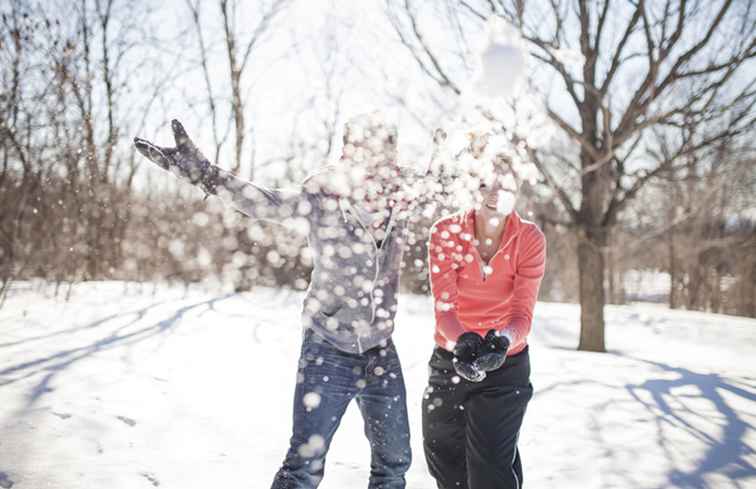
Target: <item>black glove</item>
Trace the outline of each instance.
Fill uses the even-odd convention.
[[[484,343],[482,338],[478,334],[471,332],[466,332],[459,336],[453,351],[454,356],[452,362],[455,370],[458,375],[467,380],[473,382],[479,382],[485,379],[486,373],[474,364],[479,355]]]
[[[505,336],[500,335],[496,330],[491,329],[487,333],[479,354],[474,362],[474,366],[483,371],[488,372],[499,369],[504,364],[510,344],[509,339]]]
[[[146,140],[136,137],[134,139],[134,143],[138,151],[154,163],[166,170],[174,172],[180,177],[187,179],[190,183],[200,186],[207,194],[216,194],[217,190],[223,179],[221,170],[213,165],[209,161],[193,143],[179,121],[174,119],[171,123],[176,144],[176,148],[166,148],[157,146]]]

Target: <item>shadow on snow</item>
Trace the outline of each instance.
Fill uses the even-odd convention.
[[[658,426],[658,444],[669,454],[668,441],[664,430],[665,426],[672,429],[685,431],[706,445],[706,452],[693,470],[687,471],[676,469],[668,473],[668,483],[661,487],[670,486],[695,489],[704,489],[711,486],[703,478],[708,474],[716,473],[727,477],[738,487],[744,487],[739,481],[756,476],[756,468],[746,459],[755,453],[753,448],[745,442],[746,435],[755,427],[725,401],[723,394],[727,393],[751,402],[756,402],[756,392],[738,386],[736,381],[724,378],[715,373],[704,374],[654,361],[634,359],[654,366],[667,373],[676,374],[675,378],[649,379],[639,384],[628,384],[624,387],[636,401],[640,403],[653,414]],[[712,403],[722,418],[721,437],[712,436],[690,421],[691,417],[702,415],[686,405],[686,401],[699,400],[703,398]],[[687,388],[684,394],[675,394],[675,389],[694,387],[700,394],[691,397]],[[640,395],[641,391],[647,393],[653,402],[646,401]],[[683,407],[672,407],[673,403]]]
[[[109,321],[126,316],[135,316],[131,321],[109,332],[99,339],[81,346],[64,350],[10,366],[0,370],[0,389],[2,387],[39,374],[44,374],[42,378],[31,387],[24,410],[32,408],[37,401],[47,393],[53,391],[52,382],[69,368],[100,352],[126,346],[132,346],[150,339],[161,338],[175,329],[182,317],[190,311],[203,306],[212,309],[217,302],[227,299],[234,294],[226,294],[215,298],[190,304],[177,309],[172,315],[158,322],[129,331],[129,329],[140,321],[150,309],[157,307],[160,303],[155,303],[137,310],[108,316],[83,326],[72,328],[44,336],[32,337],[30,341],[70,334],[103,326]],[[4,344],[0,346],[11,346]]]

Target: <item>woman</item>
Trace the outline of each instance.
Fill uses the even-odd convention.
[[[429,383],[423,404],[423,436],[427,464],[440,489],[518,489],[522,487],[523,476],[517,442],[526,407],[532,395],[527,340],[539,287],[544,271],[546,250],[544,235],[535,224],[522,219],[513,208],[519,185],[509,160],[499,157],[495,175],[480,185],[478,203],[474,208],[442,219],[432,227],[429,246],[430,278],[435,305],[436,345],[430,361]]]
[[[286,224],[303,221],[313,256],[313,271],[302,309],[303,337],[293,403],[293,428],[288,451],[272,485],[272,489],[316,489],[323,478],[325,461],[332,439],[349,404],[354,400],[359,405],[371,449],[371,461],[368,487],[372,489],[404,489],[406,472],[412,462],[405,386],[401,366],[392,337],[397,306],[400,269],[403,252],[406,220],[382,191],[394,185],[401,172],[396,165],[396,128],[383,122],[378,113],[351,118],[345,129],[343,154],[340,163],[307,179],[299,188],[285,191],[269,189],[240,179],[210,163],[194,145],[179,122],[172,121],[176,148],[163,148],[141,138],[135,138],[136,148],[151,161],[198,186],[209,195],[217,195],[250,218]]]

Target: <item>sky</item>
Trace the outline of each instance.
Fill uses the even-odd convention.
[[[357,114],[383,109],[389,117],[398,121],[400,128],[400,145],[406,146],[411,141],[416,147],[409,149],[414,154],[423,151],[422,145],[430,143],[430,134],[407,114],[391,108],[385,92],[387,88],[401,96],[412,96],[413,91],[422,90],[428,81],[418,77],[412,60],[394,40],[395,36],[382,11],[384,3],[377,0],[369,0],[358,2],[339,0],[294,0],[292,5],[277,20],[244,75],[244,82],[248,89],[247,124],[256,130],[256,160],[260,162],[288,154],[287,143],[293,136],[306,138],[309,131],[316,138],[314,114],[330,114],[334,109],[322,95],[326,78],[324,71],[333,68],[336,75],[330,80],[334,92],[344,89],[339,118],[341,122]],[[157,144],[168,144],[171,140],[170,129],[162,124],[174,117],[182,120],[200,147],[212,148],[211,125],[206,117],[198,117],[196,113],[205,111],[192,109],[192,100],[204,98],[204,82],[198,69],[171,85],[170,99],[165,108],[151,118],[143,137],[156,139]],[[174,43],[189,46],[196,52],[196,36],[185,35],[179,42],[170,40],[192,23],[184,0],[169,0],[159,5],[157,13],[161,27],[160,35],[170,49]],[[203,21],[209,25],[206,34],[208,44],[213,43],[210,69],[214,84],[219,90],[228,78],[223,48],[217,35],[217,14],[214,3],[203,4]],[[272,165],[262,171],[261,176],[278,174],[282,168]],[[297,125],[294,118],[307,106],[313,107]],[[246,15],[241,9],[239,19]]]

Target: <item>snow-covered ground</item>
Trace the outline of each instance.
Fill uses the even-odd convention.
[[[0,487],[19,489],[62,488],[268,488],[287,446],[300,335],[298,293],[260,289],[240,295],[159,286],[156,292],[121,283],[79,284],[68,303],[33,289],[15,288],[0,312]],[[520,437],[527,488],[756,488],[756,321],[640,305],[607,308],[609,354],[576,353],[579,309],[575,305],[538,303],[531,346],[535,393]],[[421,401],[432,343],[431,305],[426,297],[403,296],[395,337],[407,379],[415,461],[408,476],[408,489],[434,489],[423,459],[420,430]],[[357,408],[352,406],[339,429],[327,461],[323,489],[361,488],[367,485],[369,453]]]

